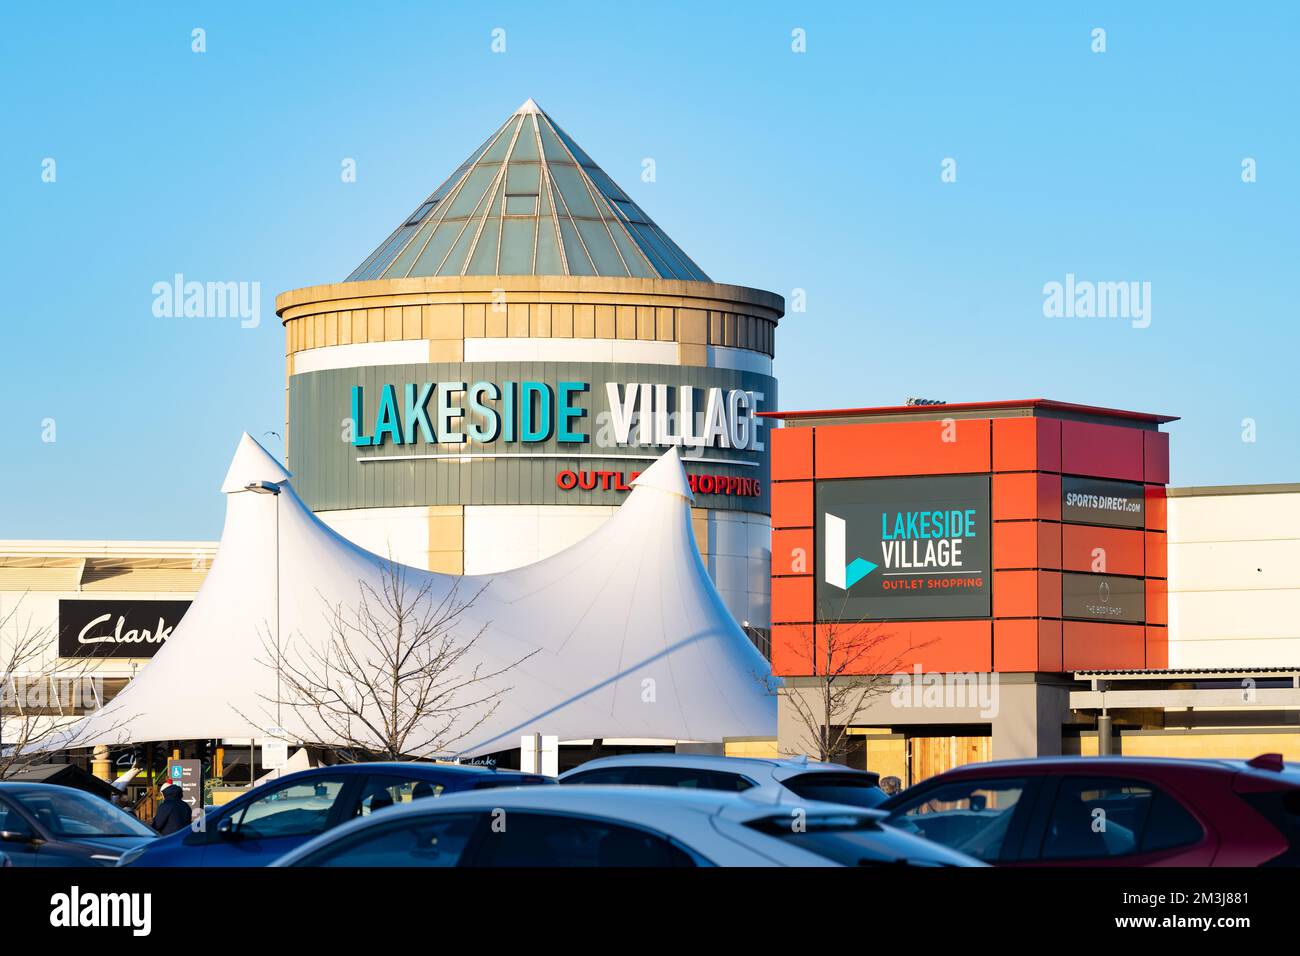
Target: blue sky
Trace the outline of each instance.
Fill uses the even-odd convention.
[[[1296,113],[1298,14],[1293,4],[1221,5],[1045,4],[799,5],[652,4],[87,4],[74,14],[7,5],[0,17],[0,76],[6,96],[0,164],[3,350],[0,354],[0,538],[216,538],[224,509],[217,489],[239,434],[283,431],[283,335],[272,308],[277,292],[343,277],[526,97],[533,96],[716,281],[807,293],[807,311],[787,315],[777,339],[782,408],[895,404],[911,394],[955,401],[1039,397],[1172,414],[1173,485],[1300,481],[1300,429],[1294,407],[1300,202]],[[260,282],[262,322],[154,317],[152,285],[178,274],[204,281]],[[1082,280],[1150,282],[1152,321],[1043,317],[1043,286],[1070,273]],[[192,28],[206,30],[207,53],[191,52]],[[341,161],[356,159],[357,183],[341,182]],[[1257,161],[1257,182],[1242,183],[1242,159]],[[657,182],[641,182],[643,158],[656,160]],[[957,182],[940,182],[944,159],[956,159]],[[791,52],[793,29],[806,30],[807,52]],[[506,52],[492,53],[492,29],[505,29]],[[1091,51],[1095,27],[1106,29],[1106,52]],[[44,159],[55,159],[55,182],[42,182]],[[1243,418],[1255,421],[1255,442],[1243,442]]]

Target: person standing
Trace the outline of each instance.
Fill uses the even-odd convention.
[[[167,835],[187,827],[191,823],[192,809],[182,799],[183,791],[180,786],[172,784],[162,788],[163,799],[157,810],[152,825],[161,835]]]

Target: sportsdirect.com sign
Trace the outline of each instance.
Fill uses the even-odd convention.
[[[817,620],[830,621],[881,619],[921,620],[988,617],[991,611],[990,566],[989,479],[984,475],[823,481],[816,484]]]
[[[1142,484],[1099,479],[1065,476],[1062,480],[1062,520],[1068,522],[1119,527],[1142,528],[1144,524],[1144,494]]]

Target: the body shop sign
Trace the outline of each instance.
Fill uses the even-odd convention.
[[[990,552],[989,479],[984,476],[826,480],[816,485],[817,620],[829,621],[881,619],[915,620],[989,617],[990,613]]]
[[[169,637],[189,607],[190,601],[59,600],[59,646],[60,657],[92,657],[145,658],[153,656]]]
[[[1062,578],[1062,616],[1067,619],[1129,623],[1143,623],[1145,609],[1145,587],[1143,579],[1110,575],[1077,573],[1063,573]]]

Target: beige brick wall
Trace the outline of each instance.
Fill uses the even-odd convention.
[[[429,297],[404,295],[374,296],[347,305],[369,304],[365,307],[342,307],[340,302],[305,303],[284,311],[287,355],[313,348],[374,342],[424,339],[436,343],[449,343],[467,338],[500,337],[591,338],[681,343],[683,365],[705,365],[709,344],[747,349],[771,356],[776,317],[762,317],[720,309],[704,309],[682,305],[679,298],[667,297],[672,304],[660,304],[651,296],[589,295],[575,301],[518,301],[517,294],[507,293],[508,301],[428,301]],[[456,361],[457,350],[446,346],[436,349],[440,361]]]

